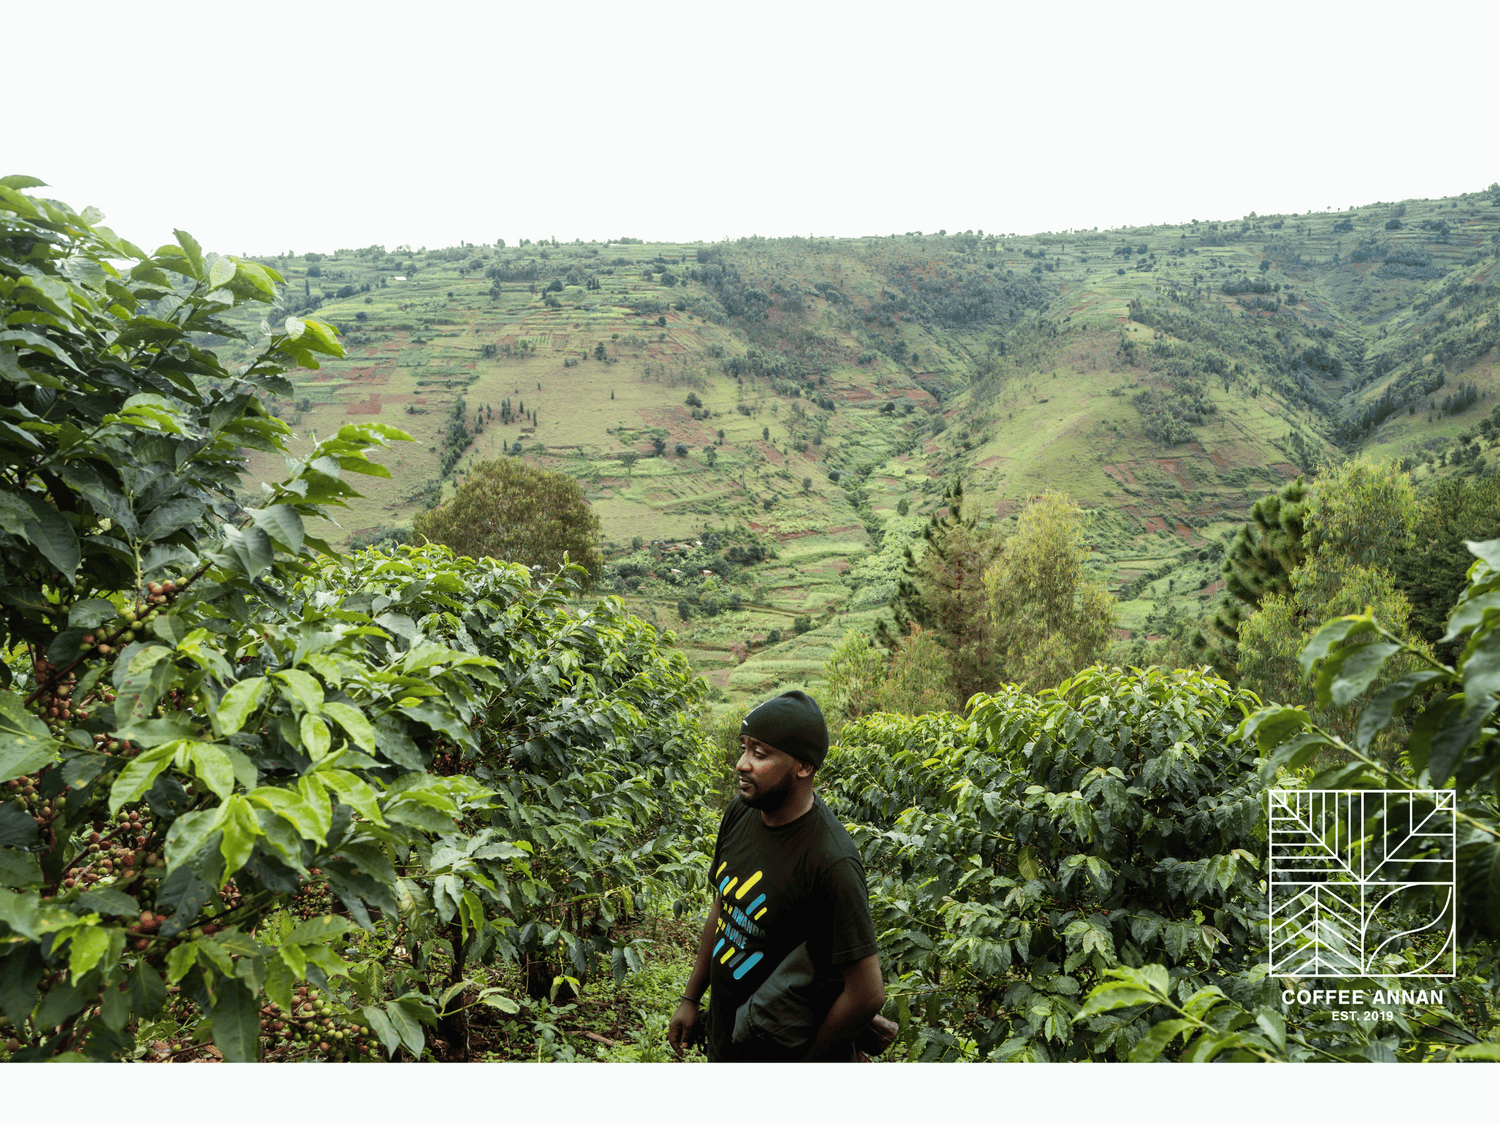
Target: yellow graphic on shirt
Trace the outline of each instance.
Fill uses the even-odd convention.
[[[764,931],[758,923],[770,908],[764,904],[767,896],[763,892],[743,907],[738,905],[763,877],[763,870],[757,870],[741,882],[738,876],[726,876],[727,860],[719,865],[714,877],[719,880],[720,909],[717,929],[721,936],[712,953],[719,963],[730,965],[736,980],[741,979],[765,956],[760,950],[746,956],[745,949],[753,938],[763,937]]]

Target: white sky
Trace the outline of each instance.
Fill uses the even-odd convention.
[[[1500,177],[1491,62],[1500,4],[1384,15],[1379,5],[1319,1],[1263,6],[1153,0],[1041,4],[761,2],[757,4],[427,1],[384,16],[387,6],[283,0],[242,5],[86,1],[33,16],[58,23],[50,53],[35,32],[5,59],[8,124],[0,138],[0,174],[27,173],[49,182],[36,193],[103,210],[115,231],[151,250],[180,226],[219,252],[261,254],[381,244],[433,247],[506,238],[709,240],[752,234],[848,236],[946,228],[1024,233],[1296,212],[1479,190]]]

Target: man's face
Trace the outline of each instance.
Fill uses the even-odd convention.
[[[801,763],[791,756],[749,736],[741,736],[742,753],[736,765],[736,771],[741,799],[753,809],[770,812],[778,808],[788,800],[792,794],[796,773]]]

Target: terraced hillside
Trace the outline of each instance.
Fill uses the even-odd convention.
[[[358,505],[332,538],[361,541],[405,525],[416,511],[443,498],[476,459],[513,454],[583,480],[616,561],[608,582],[645,616],[675,627],[704,674],[736,698],[807,677],[845,627],[869,624],[892,591],[903,552],[956,473],[976,507],[1003,521],[1043,487],[1063,487],[1093,512],[1094,562],[1119,596],[1123,627],[1138,634],[1215,596],[1223,541],[1259,496],[1325,460],[1359,448],[1410,462],[1419,476],[1482,471],[1486,434],[1474,431],[1500,387],[1500,187],[1456,198],[1372,204],[1346,211],[1024,236],[964,232],[841,239],[746,239],[703,246],[621,242],[353,250],[262,259],[288,278],[284,313],[314,313],[340,326],[349,356],[303,376],[281,414],[301,432],[325,431],[352,415],[376,416],[413,434],[387,457],[393,476]],[[250,476],[268,476],[278,467],[252,462]]]

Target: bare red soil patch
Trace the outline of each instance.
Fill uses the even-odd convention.
[[[1157,459],[1156,463],[1163,471],[1170,476],[1178,486],[1186,490],[1197,487],[1187,473],[1182,460],[1175,459]]]
[[[817,529],[794,532],[770,532],[779,542],[785,542],[810,536],[819,535],[834,535],[858,529],[863,526],[859,523],[825,529]],[[751,522],[748,526],[753,530],[762,531],[768,531],[768,527]],[[845,561],[844,566],[849,565]]]
[[[908,400],[921,407],[929,408],[938,406],[938,400],[924,388],[917,387],[915,388],[908,388],[903,391]]]

